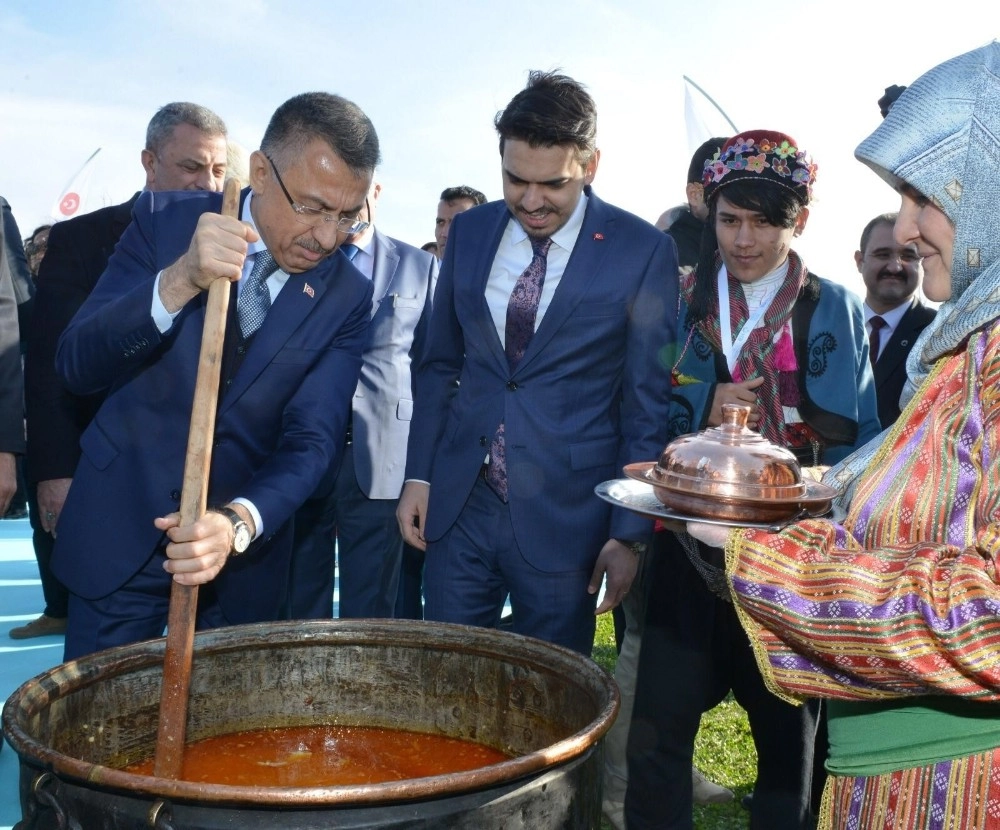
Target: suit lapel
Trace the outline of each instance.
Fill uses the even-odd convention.
[[[911,344],[917,335],[916,316],[914,312],[918,301],[914,299],[894,331],[892,336],[876,362],[874,372],[877,386],[881,386],[885,382],[897,371],[903,362]]]
[[[565,269],[550,303],[530,342],[518,367],[519,370],[531,361],[546,345],[572,314],[577,305],[588,295],[591,285],[600,272],[614,241],[614,221],[609,215],[603,203],[588,189],[588,203],[582,226]]]
[[[399,255],[394,245],[388,238],[376,231],[373,240],[373,247],[374,261],[372,278],[373,286],[372,317],[376,313],[382,301],[389,291],[399,262]]]
[[[254,337],[243,362],[233,378],[233,385],[223,397],[220,412],[224,410],[234,402],[273,360],[302,322],[321,301],[329,287],[335,271],[330,266],[321,267],[307,272],[290,275],[268,312],[263,324]]]
[[[479,256],[469,273],[479,275],[473,296],[473,301],[479,303],[478,312],[475,316],[485,342],[489,343],[491,352],[504,374],[510,372],[504,346],[499,337],[486,297],[486,287],[503,234],[512,218],[503,201],[497,203],[497,215],[493,230],[492,244],[472,246]],[[464,268],[460,271],[456,260],[454,273],[456,296],[459,282],[465,273]]]

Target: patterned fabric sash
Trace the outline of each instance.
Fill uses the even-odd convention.
[[[770,440],[782,446],[789,446],[797,439],[786,432],[783,405],[797,406],[796,385],[788,382],[797,369],[791,344],[789,324],[793,307],[806,281],[808,273],[801,259],[794,251],[789,251],[789,265],[785,279],[769,306],[759,326],[753,331],[740,351],[733,377],[736,382],[764,376],[765,382],[756,390],[762,413],[760,432]],[[730,317],[735,334],[750,316],[741,283],[729,276]],[[717,293],[713,293],[709,315],[698,324],[702,335],[713,349],[722,352],[719,322],[719,299]],[[681,285],[687,302],[691,303],[696,276],[692,273]],[[721,267],[721,258],[716,255],[715,274]]]

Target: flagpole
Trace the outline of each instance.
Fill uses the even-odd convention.
[[[725,119],[731,128],[734,134],[739,132],[736,126],[733,122],[717,102],[701,87],[688,76],[682,75],[683,79],[692,86],[706,98]]]

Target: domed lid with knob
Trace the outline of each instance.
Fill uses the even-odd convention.
[[[719,426],[679,437],[667,445],[656,464],[647,473],[648,480],[655,485],[686,494],[743,499],[796,499],[804,496],[807,490],[796,458],[790,451],[772,443],[746,426],[750,410],[748,406],[725,404],[722,408],[723,423]]]

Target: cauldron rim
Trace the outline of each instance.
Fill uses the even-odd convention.
[[[56,666],[21,685],[5,702],[2,718],[4,736],[21,760],[64,779],[139,795],[203,804],[313,807],[336,805],[372,805],[437,797],[445,781],[451,794],[475,791],[517,781],[540,771],[552,769],[580,757],[608,732],[621,706],[617,686],[606,670],[587,657],[560,646],[510,632],[437,622],[368,619],[291,621],[234,626],[201,632],[195,635],[195,660],[199,653],[233,651],[261,642],[262,636],[273,642],[282,634],[295,634],[287,644],[371,645],[373,635],[385,636],[392,645],[430,647],[436,650],[501,656],[516,642],[520,660],[535,669],[555,674],[562,667],[564,676],[578,681],[587,677],[607,690],[608,701],[586,727],[546,747],[496,764],[462,772],[374,784],[327,787],[256,787],[208,784],[140,775],[72,757],[46,746],[28,734],[19,721],[59,696],[60,682],[92,683],[164,662],[165,638],[114,648]]]

